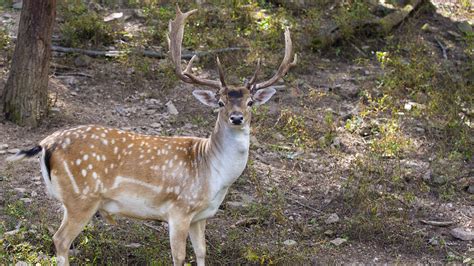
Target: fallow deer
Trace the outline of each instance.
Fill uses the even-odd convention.
[[[217,57],[219,81],[204,79],[191,73],[192,64],[196,57],[191,59],[183,72],[181,65],[181,48],[185,21],[196,9],[183,14],[177,5],[175,19],[170,21],[168,41],[171,58],[177,75],[183,82],[215,88],[217,92],[196,89],[192,94],[203,104],[220,109],[214,129],[209,138],[187,137],[167,137],[144,135],[113,128],[94,125],[86,125],[56,132],[42,140],[35,148],[18,152],[9,160],[18,160],[41,153],[40,162],[42,175],[49,193],[63,204],[64,216],[60,227],[53,237],[59,265],[68,265],[68,252],[72,242],[98,210],[108,222],[113,222],[113,214],[134,218],[166,221],[169,225],[169,235],[174,265],[183,265],[185,258],[186,239],[189,234],[196,257],[198,265],[205,265],[205,232],[206,220],[215,214],[232,184],[243,172],[248,160],[251,111],[251,105],[260,105],[268,101],[275,92],[270,86],[286,74],[290,67],[296,64],[296,55],[292,56],[292,45],[289,29],[285,30],[285,53],[281,64],[275,75],[266,81],[258,83],[257,78],[260,66],[260,59],[253,77],[244,86],[231,86],[226,84],[222,67]]]

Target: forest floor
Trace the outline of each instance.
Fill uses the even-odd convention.
[[[461,21],[473,21],[472,10],[464,13],[452,12],[453,4],[448,1],[433,1],[435,7],[432,11],[420,10],[395,29],[390,37],[364,40],[353,38],[337,47],[314,52],[298,44],[300,61],[268,104],[255,110],[253,117],[250,157],[246,170],[233,186],[215,217],[209,220],[206,233],[208,264],[331,264],[352,263],[375,264],[390,263],[413,264],[474,263],[474,242],[453,237],[452,229],[463,230],[467,238],[474,233],[473,87],[474,77],[466,50],[469,45],[460,29]],[[37,160],[9,163],[3,160],[17,149],[28,149],[56,130],[84,124],[100,124],[153,135],[189,135],[205,137],[212,131],[216,117],[215,113],[195,100],[191,93],[195,87],[172,79],[172,73],[159,70],[166,60],[134,58],[129,60],[96,58],[55,53],[52,63],[50,83],[51,106],[49,115],[38,128],[23,128],[0,117],[0,218],[0,263],[15,263],[19,261],[49,263],[54,257],[53,234],[59,226],[62,215],[61,204],[47,196]],[[74,242],[71,252],[72,263],[115,264],[170,264],[171,257],[166,223],[118,218],[118,225],[108,225],[99,217],[95,217]],[[9,60],[4,52],[0,69],[0,93],[7,78]],[[19,11],[7,9],[0,16],[5,20],[18,21]],[[224,65],[242,61],[242,54],[224,56]],[[277,56],[266,67],[275,70],[282,55]],[[216,76],[211,66],[198,70],[205,75]],[[194,263],[194,256],[189,242],[187,261]],[[179,114],[171,114],[167,105],[170,101]],[[449,222],[442,227],[434,222]]]

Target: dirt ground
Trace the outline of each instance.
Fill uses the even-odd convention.
[[[459,227],[474,231],[474,204],[467,188],[473,181],[473,158],[457,161],[457,175],[453,183],[454,195],[442,198],[437,190],[423,191],[424,178],[434,170],[436,133],[428,128],[421,119],[407,119],[402,122],[400,134],[410,137],[413,149],[401,158],[385,158],[386,165],[397,165],[403,173],[403,190],[413,191],[414,201],[394,196],[390,206],[380,203],[379,208],[394,214],[388,222],[383,215],[367,224],[378,226],[363,226],[372,214],[354,211],[347,199],[352,192],[350,183],[354,181],[354,166],[372,149],[367,134],[349,132],[345,126],[346,118],[357,116],[363,101],[362,88],[375,87],[383,69],[374,57],[362,65],[334,53],[327,54],[299,51],[301,57],[313,62],[291,70],[296,79],[290,83],[281,83],[276,94],[267,106],[256,111],[253,119],[250,157],[247,169],[232,187],[216,216],[209,220],[206,233],[208,245],[207,260],[209,264],[333,264],[352,263],[373,264],[398,263],[402,264],[427,263],[431,264],[460,263],[472,264],[474,260],[474,242],[458,240],[449,231]],[[95,58],[86,66],[79,67],[74,64],[75,57],[55,53],[50,82],[50,93],[54,103],[48,116],[39,128],[24,128],[0,118],[0,144],[5,152],[0,154],[0,201],[2,205],[2,259],[7,262],[27,261],[33,256],[44,264],[54,256],[54,246],[50,238],[60,223],[62,211],[60,204],[48,197],[40,177],[39,165],[36,159],[13,164],[3,160],[15,149],[28,149],[56,130],[86,124],[100,124],[152,135],[179,135],[208,136],[214,125],[216,114],[193,98],[191,91],[196,87],[178,82],[167,88],[157,79],[148,79],[138,75],[118,61]],[[118,225],[107,225],[100,217],[96,217],[73,244],[73,262],[79,264],[134,264],[169,263],[171,259],[166,224],[159,222],[118,219]],[[448,58],[454,64],[463,64],[461,44],[452,39],[448,32],[458,32],[455,22],[464,18],[442,16],[451,2],[435,1],[438,13],[416,15],[395,31],[402,36],[406,27],[420,28],[427,23],[439,29],[434,32],[419,32],[433,51],[432,56],[443,60],[435,36],[449,41]],[[298,146],[281,125],[288,110],[303,117],[308,135],[319,144],[329,132],[333,137],[329,143],[307,147]],[[2,89],[7,77],[8,66],[0,65]],[[426,224],[421,220],[454,222],[445,226]],[[179,110],[177,115],[170,114],[166,104],[170,102]],[[192,250],[189,244],[187,261],[194,262]],[[8,14],[14,20],[18,18],[18,13],[9,9]],[[203,69],[204,74],[215,76],[213,69]],[[339,238],[346,242],[338,244],[330,242]],[[368,50],[380,48],[376,41]],[[373,190],[388,193],[386,187]]]

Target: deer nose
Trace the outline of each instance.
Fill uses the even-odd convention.
[[[230,122],[235,125],[239,125],[243,123],[243,114],[239,112],[232,112],[230,116]]]

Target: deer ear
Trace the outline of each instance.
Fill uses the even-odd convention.
[[[261,89],[256,92],[253,96],[253,98],[255,105],[260,105],[265,103],[274,95],[276,91],[275,89],[270,87],[270,88]]]
[[[219,107],[218,101],[214,92],[207,90],[196,90],[191,93],[194,95],[195,99],[196,98],[202,103],[208,106],[213,107]]]

